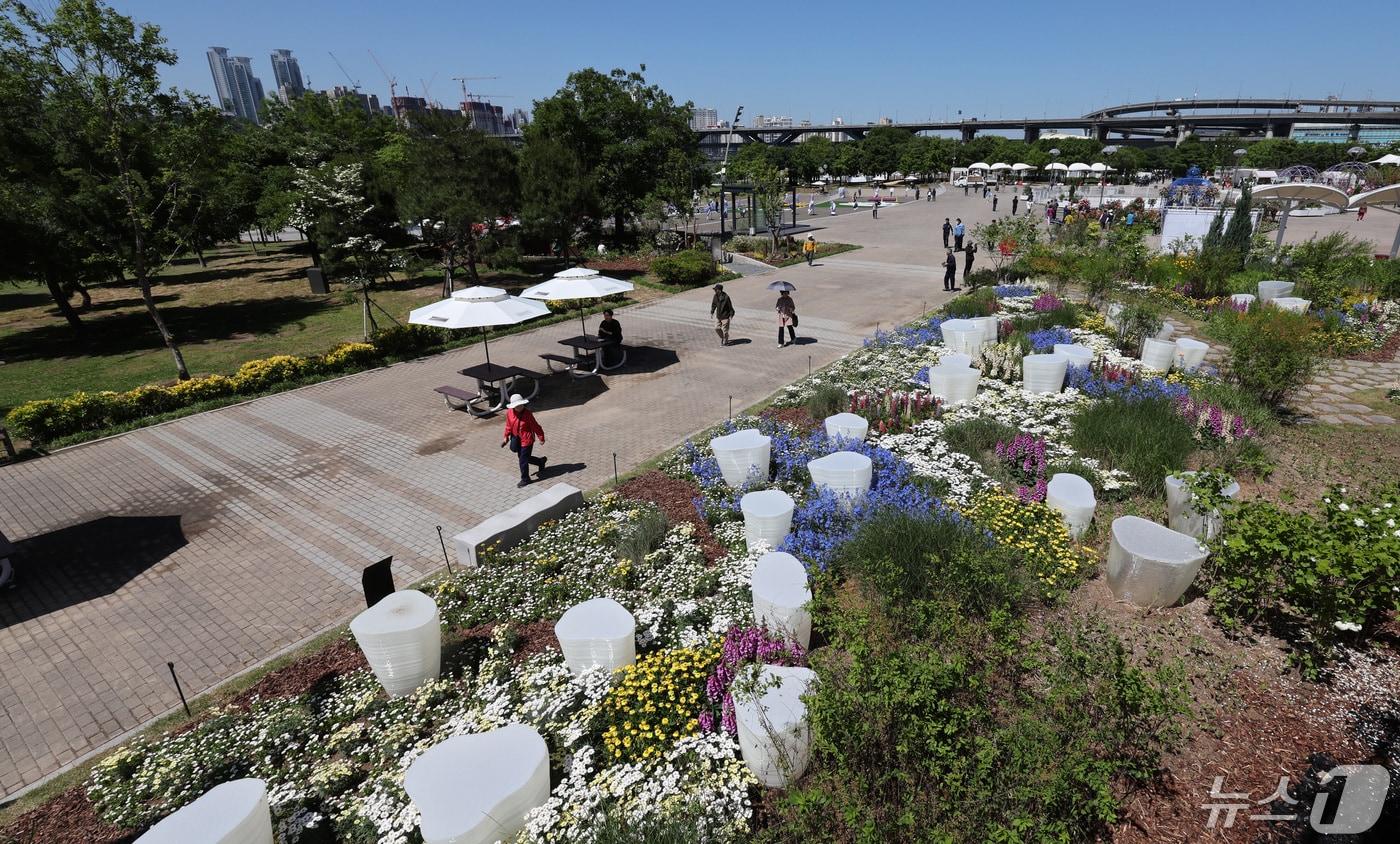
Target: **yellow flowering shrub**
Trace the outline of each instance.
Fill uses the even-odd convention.
[[[369,343],[359,342],[346,342],[335,347],[321,357],[320,362],[323,367],[329,370],[353,369],[372,364],[378,358],[379,353],[375,346]]]
[[[296,378],[312,369],[313,363],[304,357],[290,355],[279,355],[271,357],[249,361],[241,366],[233,378],[240,392],[258,392],[274,384]]]
[[[609,762],[643,760],[662,756],[668,748],[680,739],[698,732],[698,715],[704,705],[706,681],[719,656],[718,644],[703,647],[662,650],[639,659],[632,665],[619,669],[615,684],[600,704],[599,718],[604,726],[602,734],[605,755]]]
[[[1114,335],[1114,331],[1108,325],[1104,316],[1096,311],[1083,310],[1079,313],[1078,324],[1080,329],[1110,336]]]
[[[183,405],[186,405],[235,394],[238,386],[233,379],[220,373],[179,382],[165,389]]]
[[[978,494],[964,513],[967,518],[992,533],[999,543],[1016,551],[1044,585],[1056,589],[1068,588],[1092,570],[1095,560],[1092,552],[1075,544],[1070,537],[1060,514],[1043,502],[1023,502],[1012,494],[993,489]]]

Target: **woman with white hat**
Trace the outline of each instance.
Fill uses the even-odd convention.
[[[512,394],[508,403],[502,447],[509,446],[512,451],[517,452],[521,479],[517,486],[524,487],[531,483],[529,476],[529,466],[533,464],[538,467],[537,478],[541,478],[547,459],[546,457],[536,458],[532,457],[532,448],[537,438],[540,443],[545,443],[545,436],[541,426],[528,408],[528,400],[517,394]]]

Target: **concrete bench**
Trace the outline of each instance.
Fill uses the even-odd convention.
[[[568,484],[557,484],[488,519],[473,527],[452,537],[459,565],[474,568],[479,565],[481,554],[488,549],[495,551],[505,551],[525,540],[544,522],[557,519],[585,505],[582,491]]]
[[[476,393],[448,385],[444,385],[434,388],[434,391],[442,395],[446,406],[450,409],[458,409],[469,404],[480,396]],[[455,406],[451,403],[454,398],[464,403],[459,406]]]

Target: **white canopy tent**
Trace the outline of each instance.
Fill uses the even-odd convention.
[[[1032,165],[1018,162],[1010,166],[1012,170],[1019,173],[1022,172],[1031,171],[1037,169]]]
[[[1116,172],[1116,169],[1102,162],[1097,162],[1089,166],[1090,171],[1097,173],[1101,173]]]
[[[1389,153],[1371,161],[1372,164],[1387,165],[1400,165],[1400,155],[1393,153]]]
[[[1315,202],[1340,209],[1348,208],[1349,197],[1344,191],[1326,184],[1303,182],[1286,182],[1261,186],[1254,189],[1251,195],[1255,201],[1270,200],[1283,201],[1284,208],[1279,220],[1279,226],[1276,238],[1276,245],[1282,245],[1288,217],[1295,206],[1302,203]]]
[[[1093,169],[1089,165],[1081,162],[1075,162],[1067,166],[1068,173],[1082,173],[1089,172]]]
[[[990,165],[990,170],[995,171],[1000,171],[1012,169],[1011,165],[1001,162],[997,162]]]
[[[990,170],[992,166],[984,162],[976,162],[968,166],[968,170]]]
[[[1394,213],[1400,213],[1400,184],[1393,184],[1355,195],[1349,201],[1350,208],[1356,208],[1362,205],[1379,207]],[[1390,250],[1389,255],[1391,259],[1395,259],[1400,251],[1400,227],[1397,227],[1397,233]]]

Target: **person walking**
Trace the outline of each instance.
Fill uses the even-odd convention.
[[[1019,201],[1019,193],[1013,193],[1011,212],[1012,216],[1016,215],[1018,211]]]
[[[716,321],[715,330],[723,346],[729,345],[730,324],[735,312],[732,302],[725,292],[722,284],[713,285],[714,292],[710,312]]]
[[[795,308],[795,303],[791,296],[789,291],[783,290],[780,294],[775,306],[778,317],[778,348],[795,343],[795,327],[799,324]],[[783,329],[787,328],[788,341],[784,343],[783,336]]]
[[[881,198],[877,190],[872,205],[872,216],[874,219],[878,219],[879,210],[881,203]]]
[[[964,179],[964,193],[965,197],[969,195],[970,185]]]
[[[949,240],[953,228],[949,218],[946,218],[942,226],[942,231],[943,247],[946,249],[950,247]]]
[[[809,217],[815,215],[815,199],[814,195],[809,197],[809,200],[807,204],[807,213]]]
[[[943,288],[945,292],[955,291],[956,271],[957,264],[953,249],[948,249],[944,263],[945,270]]]
[[[999,197],[994,193],[991,198],[992,205],[992,209],[994,213],[997,211]]]
[[[532,456],[533,445],[537,439],[541,444],[545,443],[545,436],[541,426],[528,408],[529,401],[518,394],[512,394],[508,403],[502,447],[509,446],[510,450],[517,454],[520,473],[519,489],[530,484],[529,469],[531,465],[538,467],[536,478],[541,478],[547,461],[546,457],[536,458]]]
[[[977,248],[975,241],[969,243],[965,249],[965,260],[963,272],[963,279],[966,283],[974,261]]]
[[[812,266],[817,252],[817,244],[813,235],[809,235],[803,245],[803,253],[808,266]]]
[[[1357,221],[1359,222],[1363,221],[1367,211],[1367,206],[1364,202],[1358,206],[1357,211]]]
[[[954,242],[954,250],[963,250],[963,242],[965,234],[965,226],[959,217],[953,228]]]

